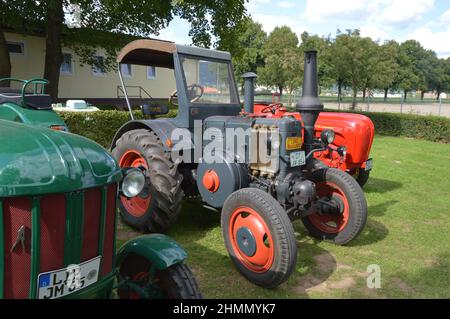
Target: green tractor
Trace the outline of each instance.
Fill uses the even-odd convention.
[[[65,124],[51,109],[50,98],[44,91],[46,80],[33,79],[24,82],[21,90],[1,88],[0,95],[0,298],[24,298],[39,299],[62,298],[200,298],[198,286],[185,262],[187,254],[176,242],[162,234],[144,235],[128,241],[116,251],[117,197],[133,198],[141,192],[146,181],[142,169],[128,167],[120,168],[114,158],[99,145],[87,139],[67,132]],[[28,92],[28,85],[43,86]]]
[[[292,221],[299,218],[313,237],[344,245],[355,239],[365,226],[367,217],[367,204],[361,188],[351,176],[342,170],[328,167],[313,155],[325,151],[345,158],[346,146],[332,147],[335,136],[333,129],[324,129],[318,138],[314,133],[314,125],[323,107],[318,97],[316,52],[306,52],[302,100],[295,106],[302,119],[294,114],[271,117],[254,111],[254,80],[257,74],[245,73],[244,111],[240,102],[229,53],[153,40],[137,40],[126,45],[118,54],[117,63],[157,66],[174,70],[177,91],[173,92],[166,103],[150,99],[141,105],[143,113],[154,119],[134,120],[123,79],[119,70],[119,74],[132,119],[120,128],[112,142],[112,153],[121,166],[144,167],[148,182],[142,193],[132,198],[121,197],[119,207],[124,221],[137,229],[153,232],[164,231],[175,222],[184,195],[198,195],[205,206],[221,213],[221,225],[226,248],[238,271],[250,281],[264,287],[273,288],[285,281],[294,270],[297,257],[297,248]],[[170,105],[179,107],[176,118],[153,118],[157,115],[167,114]]]

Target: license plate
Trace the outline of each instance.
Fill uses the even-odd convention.
[[[38,274],[38,299],[50,299],[59,298],[68,295],[95,283],[98,279],[99,269],[100,267],[101,255],[88,261],[86,261],[78,265],[70,265],[66,268]]]
[[[373,161],[374,160],[370,159],[366,161],[365,170],[368,171],[372,169],[373,165]]]
[[[291,167],[295,167],[305,165],[305,152],[303,151],[297,151],[295,152],[291,152],[290,155],[290,165]]]

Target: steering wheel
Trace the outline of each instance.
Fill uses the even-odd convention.
[[[274,114],[280,109],[283,107],[283,104],[279,103],[274,103],[276,104],[271,104],[265,107],[261,110],[261,113],[270,113]]]
[[[191,103],[195,102],[200,99],[204,92],[204,87],[199,84],[195,83],[188,86],[187,87],[188,97]],[[173,91],[169,98],[169,103],[174,104],[172,105],[178,106],[178,93],[176,89],[175,91]]]

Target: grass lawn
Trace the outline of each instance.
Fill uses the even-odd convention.
[[[441,144],[418,140],[376,136],[371,155],[374,159],[374,168],[370,178],[364,189],[369,207],[368,223],[363,233],[348,246],[342,247],[325,242],[317,241],[309,237],[300,221],[296,221],[294,225],[297,234],[298,248],[298,260],[295,272],[288,281],[275,290],[267,290],[251,284],[236,271],[227,255],[221,235],[219,214],[209,211],[194,203],[185,202],[178,222],[168,233],[188,251],[188,262],[198,280],[203,295],[207,298],[411,298],[450,298],[450,144]],[[366,287],[367,267],[371,264],[378,264],[381,269],[381,289],[370,289]],[[119,244],[131,236],[137,235],[127,227],[120,225]]]

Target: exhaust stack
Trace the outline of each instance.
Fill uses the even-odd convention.
[[[306,51],[304,59],[304,75],[302,93],[302,98],[296,105],[296,109],[301,115],[304,126],[304,140],[306,155],[312,150],[314,134],[314,126],[319,114],[324,108],[318,96],[318,87],[317,64],[317,51]],[[312,160],[312,155],[308,160],[310,164]]]
[[[242,78],[244,78],[244,109],[246,113],[253,113],[254,111],[254,82],[257,76],[254,72],[248,72],[244,74],[243,73]]]

